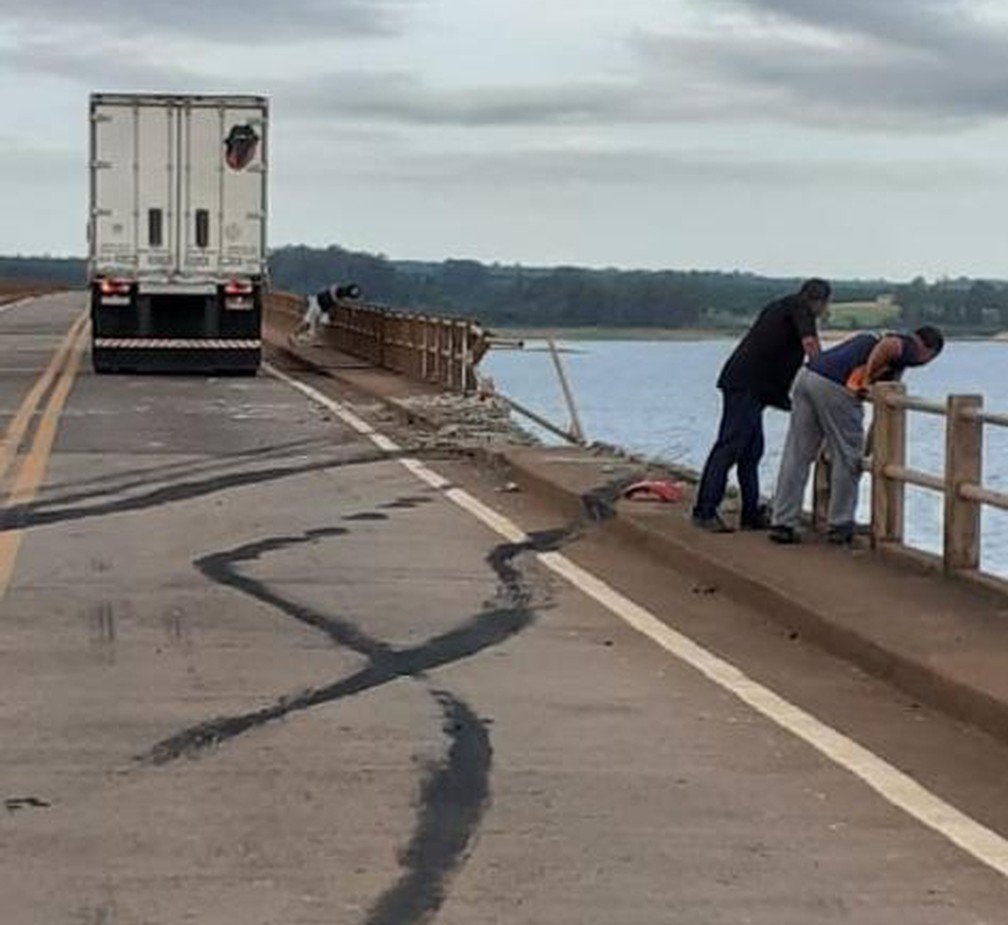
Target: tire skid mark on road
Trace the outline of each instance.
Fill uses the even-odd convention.
[[[345,526],[311,529],[299,535],[271,537],[197,559],[195,566],[211,581],[229,587],[327,635],[333,643],[367,658],[366,667],[338,682],[280,698],[266,707],[234,716],[218,717],[184,730],[160,742],[138,760],[159,766],[184,756],[193,757],[290,714],[337,701],[405,678],[421,684],[442,713],[442,730],[449,743],[445,757],[428,767],[421,783],[416,830],[401,859],[404,870],[397,882],[374,903],[365,925],[420,925],[431,920],[444,902],[448,880],[460,866],[490,802],[492,747],[486,726],[469,705],[448,691],[432,688],[428,672],[492,648],[518,635],[534,622],[536,611],[550,605],[549,599],[537,602],[515,559],[522,553],[540,553],[558,548],[571,534],[570,529],[530,535],[526,542],[499,544],[485,557],[498,579],[497,597],[464,623],[415,647],[400,649],[374,638],[353,623],[283,597],[265,583],[238,571],[239,564],[257,561],[263,555],[350,534]],[[388,509],[412,509],[427,500],[415,497]],[[360,512],[343,518],[350,523],[361,520]]]
[[[254,486],[283,479],[341,467],[367,465],[397,458],[383,451],[356,451],[351,454],[334,455],[308,462],[243,470],[193,480],[169,482],[141,494],[112,498],[98,503],[64,507],[57,498],[50,501],[29,503],[25,501],[0,512],[0,530],[14,522],[24,529],[115,514],[143,511],[169,504],[195,499],[241,487]]]
[[[315,542],[322,538],[348,534],[344,527],[314,529],[298,536],[273,537],[200,558],[194,565],[212,581],[232,588],[271,607],[304,624],[325,633],[335,643],[367,658],[366,667],[328,686],[307,689],[285,696],[262,708],[237,715],[213,718],[162,740],[137,759],[160,765],[184,756],[194,757],[203,751],[284,716],[367,691],[402,678],[425,679],[427,672],[459,661],[503,643],[532,624],[535,610],[543,608],[544,602],[533,608],[532,593],[527,587],[520,571],[511,562],[520,553],[552,550],[566,531],[538,534],[521,544],[506,543],[494,548],[486,559],[501,581],[499,605],[486,608],[458,626],[415,647],[398,649],[372,638],[350,622],[283,597],[265,583],[237,571],[236,564],[253,561],[263,554]]]
[[[358,448],[344,448],[338,455],[331,452],[322,458],[301,462],[206,475],[202,477],[166,481],[150,489],[151,479],[128,481],[121,485],[111,482],[108,488],[102,488],[89,492],[14,503],[0,510],[0,531],[15,526],[25,529],[124,513],[133,513],[157,508],[168,504],[192,500],[238,488],[255,486],[283,479],[351,466],[360,466],[389,461],[401,461],[407,451],[412,459],[425,454],[402,450],[395,453],[379,450],[362,450]],[[194,464],[193,471],[200,472],[211,466],[217,468],[230,463],[240,464],[251,457],[251,453],[217,462]],[[434,499],[409,497],[391,503],[390,510],[411,509]],[[143,493],[124,495],[125,491],[138,487],[148,488]],[[382,519],[380,510],[366,515],[372,520]],[[189,471],[183,470],[174,474],[185,477]],[[93,503],[67,503],[85,501]]]
[[[364,925],[417,925],[431,920],[446,899],[446,873],[456,869],[462,861],[490,803],[490,776],[493,752],[487,727],[467,704],[445,691],[431,691],[442,711],[444,734],[451,744],[445,759],[429,768],[421,787],[420,808],[415,833],[401,859],[405,870],[398,882],[374,904]]]
[[[298,456],[303,458],[312,452],[332,450],[333,444],[331,440],[313,438],[306,440],[298,440],[235,452],[215,454],[211,456],[140,466],[94,476],[47,483],[48,507],[67,506],[78,502],[98,500],[120,495],[137,488],[148,488],[154,483],[205,475],[245,463],[270,461]]]

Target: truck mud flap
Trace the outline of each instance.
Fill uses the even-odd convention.
[[[256,339],[138,338],[118,338],[98,337],[92,342],[92,364],[96,373],[139,372],[192,373],[221,373],[254,374],[261,365],[261,341]]]

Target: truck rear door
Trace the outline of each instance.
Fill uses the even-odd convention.
[[[265,144],[267,117],[265,101],[257,98],[195,98],[99,96],[92,99],[92,215],[90,224],[92,268],[98,274],[134,277],[144,284],[218,281],[233,276],[261,277],[265,260],[266,195]]]
[[[260,275],[264,256],[265,200],[264,166],[265,112],[261,107],[220,100],[189,104],[178,112],[182,169],[180,187],[180,269],[185,276],[207,275],[218,279],[230,276],[255,276]]]

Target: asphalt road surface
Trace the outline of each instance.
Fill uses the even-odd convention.
[[[790,645],[759,619],[523,499],[495,493],[493,477],[453,458],[427,459],[421,475],[402,466],[397,453],[278,378],[98,377],[88,367],[83,295],[64,295],[25,302],[0,313],[0,408],[7,437],[0,452],[6,498],[0,544],[0,919],[5,925],[151,923],[382,925],[504,923],[600,925],[679,923],[994,925],[1008,921],[1007,878],[993,864],[1007,828],[1004,747],[922,710],[825,656]],[[913,813],[639,632],[557,571],[560,551],[682,629],[906,772],[992,834],[986,861]],[[473,516],[464,498],[484,498],[526,534],[510,538]],[[400,446],[410,435],[389,424]]]

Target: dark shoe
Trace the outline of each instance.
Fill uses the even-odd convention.
[[[800,535],[796,529],[790,526],[782,525],[774,525],[770,527],[769,539],[777,544],[790,545],[801,543],[801,539]]]
[[[740,520],[740,530],[757,531],[768,530],[771,526],[771,512],[767,505],[761,505],[758,509],[754,517],[742,517]]]
[[[855,530],[854,523],[831,525],[828,530],[827,539],[829,543],[836,545],[850,545],[853,541]]]
[[[716,514],[710,517],[700,517],[696,515],[692,516],[692,522],[694,526],[709,533],[720,534],[734,533],[734,529],[724,522],[719,515]]]

